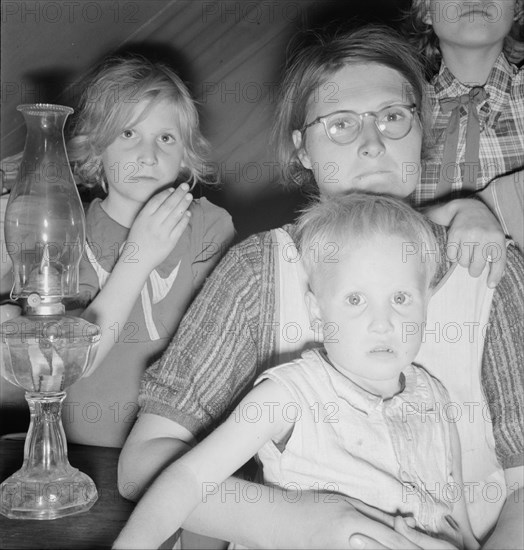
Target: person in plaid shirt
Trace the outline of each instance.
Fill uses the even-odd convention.
[[[519,173],[524,166],[524,71],[509,62],[505,52],[514,43],[514,39],[508,42],[511,30],[524,24],[524,0],[499,0],[487,2],[472,2],[465,0],[413,0],[408,18],[415,31],[412,35],[415,46],[425,58],[429,80],[427,97],[430,102],[432,126],[422,167],[421,181],[414,193],[414,202],[419,205],[444,198],[455,198],[471,192],[486,189],[479,194],[499,219],[506,233],[522,244],[524,235],[523,218],[524,177]]]

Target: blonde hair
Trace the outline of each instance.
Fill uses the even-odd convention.
[[[429,79],[439,70],[442,58],[439,46],[439,40],[433,29],[433,26],[425,23],[428,13],[428,5],[427,0],[411,0],[411,6],[403,13],[403,26],[404,32],[412,44],[424,61],[426,71],[426,75]],[[512,58],[515,42],[524,42],[524,0],[516,0],[515,9],[515,22],[504,43],[504,52],[510,60]]]
[[[101,158],[102,153],[116,138],[132,120],[137,103],[142,100],[150,100],[149,104],[141,114],[137,122],[143,119],[154,104],[166,100],[172,103],[177,121],[179,132],[184,148],[184,161],[186,168],[180,172],[193,187],[199,180],[208,183],[216,183],[216,179],[211,176],[206,159],[209,149],[208,143],[200,133],[198,113],[195,104],[182,80],[168,67],[159,63],[152,63],[141,56],[109,57],[88,75],[86,85],[81,97],[79,110],[72,127],[72,137],[68,144],[68,152],[76,174],[84,185],[92,187],[100,184],[107,193],[107,184]]]
[[[377,236],[400,236],[406,240],[406,255],[421,254],[421,271],[426,278],[428,288],[433,284],[439,263],[439,247],[435,236],[426,218],[400,199],[359,191],[353,191],[345,195],[333,197],[321,197],[303,210],[296,224],[295,238],[305,270],[312,285],[318,280],[323,280],[325,272],[335,260],[339,252],[350,249],[352,243],[365,241]]]

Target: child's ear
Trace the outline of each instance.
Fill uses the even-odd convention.
[[[311,169],[312,164],[303,146],[302,139],[302,133],[298,130],[293,130],[292,136],[295,148],[296,148],[298,157],[303,166],[307,169]]]
[[[308,290],[305,296],[305,300],[308,311],[311,326],[314,326],[316,323],[321,322],[322,317],[318,303],[316,298],[312,291]]]

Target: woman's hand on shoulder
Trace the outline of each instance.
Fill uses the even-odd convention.
[[[137,216],[130,230],[126,245],[133,246],[133,257],[138,262],[143,262],[149,271],[164,261],[174,248],[187,226],[191,215],[188,210],[193,199],[187,184],[182,184],[177,189],[169,188],[153,196],[144,206]]]
[[[471,277],[479,277],[488,263],[489,274],[488,279],[488,284],[492,289],[498,284],[503,275],[506,264],[506,245],[504,232],[496,218],[487,207],[481,201],[474,199],[457,199],[437,207],[428,208],[425,212],[428,217],[436,223],[449,226],[447,249],[447,255],[450,261],[457,262],[464,267],[468,267]]]

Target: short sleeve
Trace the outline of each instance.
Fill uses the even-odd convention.
[[[271,249],[264,250],[264,239],[255,236],[232,248],[213,271],[182,320],[173,340],[161,359],[151,366],[143,376],[139,398],[141,413],[156,414],[168,418],[180,424],[196,435],[210,429],[230,411],[241,397],[250,389],[258,372],[265,367],[265,359],[270,355],[272,346],[271,334],[272,315],[274,311],[274,283],[271,266],[264,258]]]
[[[232,219],[227,211],[211,203],[205,197],[195,201],[194,206],[191,210],[192,214],[191,227],[191,251],[193,276],[195,289],[199,288],[211,271],[228,249],[234,237],[234,229]]]
[[[504,469],[524,464],[524,285],[524,256],[515,246],[509,245],[508,250],[508,260],[505,273],[495,290],[486,338],[482,366],[482,383],[490,409],[497,456]]]

